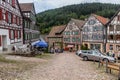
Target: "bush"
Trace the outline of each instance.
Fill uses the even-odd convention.
[[[81,50],[89,50],[89,48],[83,45],[81,46]]]

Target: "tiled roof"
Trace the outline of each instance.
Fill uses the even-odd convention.
[[[86,22],[82,20],[74,19],[72,17],[71,21],[75,22],[75,23],[79,28],[83,28],[82,27],[85,23]]]
[[[48,36],[49,37],[62,37],[62,33],[66,26],[67,25],[60,25],[62,26],[58,26],[52,27],[52,28]]]
[[[91,14],[98,19],[102,24],[106,25],[108,23],[109,19],[107,18],[105,18],[101,16],[95,14]]]
[[[22,11],[31,11],[33,8],[34,3],[20,3],[20,7]]]

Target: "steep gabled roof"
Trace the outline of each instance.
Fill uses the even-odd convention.
[[[107,18],[105,18],[101,16],[94,14],[92,14],[95,18],[99,20],[103,25],[106,25],[108,23],[109,19]]]
[[[16,1],[18,5],[18,7],[20,11],[21,16],[23,17],[22,11],[20,7],[19,1],[17,0]]]
[[[62,26],[58,26],[52,27],[52,28],[48,36],[49,37],[62,37],[62,33],[66,26],[67,25],[60,25]]]
[[[83,25],[84,25],[86,21],[75,19],[72,18],[71,21],[75,22],[76,25],[81,29]]]
[[[22,11],[31,11],[33,9],[34,3],[20,3],[20,7]]]
[[[120,9],[117,11],[116,12],[107,24],[107,25],[117,16],[120,11]]]

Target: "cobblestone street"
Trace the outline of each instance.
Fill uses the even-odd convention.
[[[24,79],[25,80],[116,80],[117,77],[114,75],[107,74],[103,71],[97,70],[97,67],[95,67],[93,62],[85,61],[81,61],[83,60],[74,54],[72,53],[62,53],[64,54],[59,54],[52,60],[51,61],[44,65],[39,65],[32,69],[32,70],[25,72],[21,75],[22,80]]]

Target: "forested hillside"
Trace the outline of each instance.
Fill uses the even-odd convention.
[[[88,17],[91,13],[95,13],[95,14],[103,16],[107,18],[111,18],[114,14],[120,7],[120,5],[112,4],[95,3],[94,3],[87,3],[83,4],[71,5],[55,9],[50,10],[40,13],[37,14],[37,23],[39,27],[40,25],[40,30],[41,34],[49,33],[50,30],[52,26],[64,24],[67,24],[70,19],[72,18],[81,19],[83,20]]]

